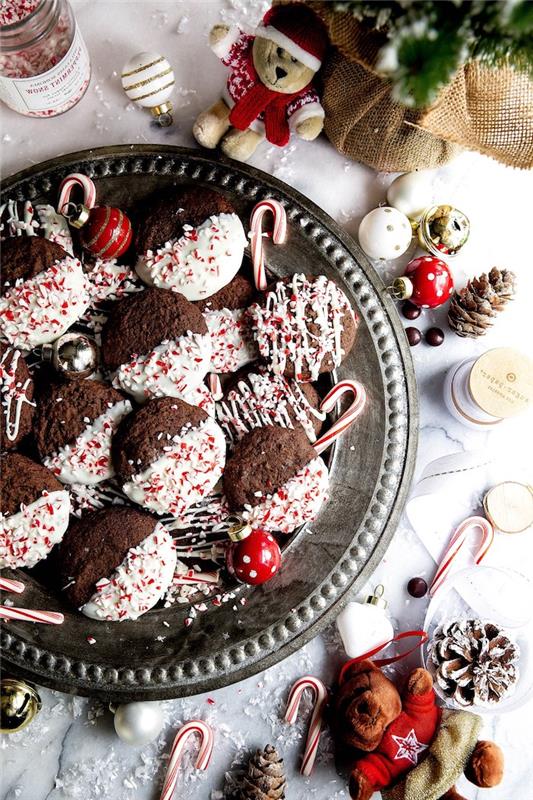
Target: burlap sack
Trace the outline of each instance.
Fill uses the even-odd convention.
[[[306,0],[326,23],[333,48],[323,70],[323,104],[326,112],[325,132],[336,148],[351,159],[363,162],[379,171],[408,171],[418,168],[432,168],[446,163],[464,148],[476,150],[514,167],[529,168],[533,167],[533,83],[528,76],[509,69],[490,69],[477,62],[468,63],[460,70],[431,107],[421,110],[410,110],[392,100],[390,82],[380,77],[375,70],[377,53],[385,41],[385,36],[363,26],[348,13],[334,13],[332,4],[315,0]]]

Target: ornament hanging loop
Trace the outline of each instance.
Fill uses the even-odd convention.
[[[402,300],[409,299],[413,293],[413,283],[408,277],[403,276],[395,279],[391,285],[387,289],[395,299]]]
[[[63,216],[65,216],[69,223],[73,228],[80,229],[88,221],[91,210],[82,204],[75,204],[69,201],[63,208]]]
[[[93,181],[87,176],[81,173],[72,173],[65,178],[60,184],[58,206],[58,211],[69,219],[69,221],[76,227],[65,212],[68,211],[68,206],[74,206],[76,209],[82,206],[88,210],[92,209],[95,205],[96,201],[96,187]],[[83,203],[78,206],[72,203],[70,199],[72,191],[76,187],[81,187],[83,191]]]
[[[154,107],[150,109],[152,115],[160,127],[170,127],[173,123],[173,118],[172,114],[173,108],[172,103],[166,102]]]

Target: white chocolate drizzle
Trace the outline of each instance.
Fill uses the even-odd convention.
[[[24,403],[35,408],[35,402],[28,399],[27,394],[28,389],[31,384],[31,378],[27,378],[24,383],[18,382],[16,376],[19,360],[22,356],[18,350],[7,348],[0,361],[0,383],[2,403],[2,409],[5,416],[5,428],[7,441],[14,442],[19,434],[22,409]]]

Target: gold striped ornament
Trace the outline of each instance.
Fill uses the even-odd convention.
[[[169,100],[175,81],[173,69],[165,57],[153,52],[141,52],[132,57],[123,67],[121,78],[124,91],[131,101],[144,108],[148,108],[161,126],[165,127],[172,124],[172,105]]]

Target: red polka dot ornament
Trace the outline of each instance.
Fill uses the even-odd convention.
[[[434,256],[422,256],[412,260],[406,267],[404,276],[394,279],[391,289],[392,294],[398,299],[409,299],[411,303],[421,308],[433,308],[441,305],[449,300],[454,288],[453,279],[448,265],[440,259]]]
[[[71,226],[80,230],[80,237],[83,248],[97,257],[105,259],[118,258],[128,250],[132,240],[132,227],[129,218],[120,209],[108,206],[96,206],[96,187],[91,179],[80,173],[73,173],[65,178],[61,184],[58,208],[59,212],[68,219]],[[70,198],[72,192],[75,187],[81,187],[84,195],[83,202],[79,204],[71,203]]]
[[[249,529],[249,526],[244,526],[239,531],[239,535],[245,535],[245,537],[231,544],[226,552],[226,564],[230,573],[240,581],[252,585],[257,585],[265,583],[274,577],[280,569],[282,559],[280,547],[270,533],[260,529]],[[251,531],[246,536],[247,529]]]

